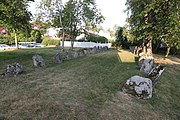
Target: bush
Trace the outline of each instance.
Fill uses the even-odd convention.
[[[99,36],[91,35],[87,37],[86,36],[86,40],[90,42],[96,42],[103,43],[108,42],[108,39],[106,37],[102,36]]]
[[[42,40],[42,44],[47,46],[50,45],[56,45],[60,44],[60,40],[57,40],[49,38],[45,38]]]
[[[32,30],[31,33],[31,39],[36,42],[39,43],[41,43],[42,42],[41,33],[39,30]]]
[[[8,44],[8,45],[16,43],[15,42],[14,37],[6,34],[7,35],[1,35],[0,33],[0,44]]]

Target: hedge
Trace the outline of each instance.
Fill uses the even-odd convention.
[[[102,36],[99,36],[91,35],[87,37],[86,36],[86,40],[90,42],[95,42],[104,43],[108,42],[108,39],[106,37]]]
[[[50,45],[59,45],[60,44],[60,40],[57,40],[49,38],[43,38],[42,43],[42,44],[47,46]]]

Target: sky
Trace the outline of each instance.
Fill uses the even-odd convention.
[[[123,12],[126,8],[125,4],[126,0],[96,0],[98,10],[99,9],[100,9],[102,14],[105,18],[105,20],[103,24],[100,25],[105,29],[111,28],[111,29],[116,25],[123,27],[125,25],[126,17],[127,19],[127,14]],[[35,0],[35,2],[30,4],[30,8],[29,9],[32,13],[33,15],[36,11],[35,9],[36,5],[36,1],[37,2],[41,0]],[[68,0],[64,0],[62,1],[66,1]]]
[[[125,4],[126,2],[126,0],[96,0],[97,5],[98,7],[101,11],[101,12],[105,17],[106,18],[103,24],[103,26],[105,29],[109,28],[113,28],[113,27],[116,23],[117,25],[122,27],[126,24],[125,23],[127,16],[127,14],[123,12],[126,8]]]

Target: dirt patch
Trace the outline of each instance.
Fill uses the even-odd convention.
[[[163,56],[159,55],[154,55],[154,57],[155,63],[162,64],[180,64],[180,58],[179,58],[172,56],[169,57],[165,59]]]

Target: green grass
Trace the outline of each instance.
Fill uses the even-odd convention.
[[[25,72],[17,77],[0,77],[0,117],[3,116],[9,120],[25,120],[29,119],[53,120],[95,120],[95,119],[102,120],[147,120],[154,119],[158,120],[173,119],[175,120],[180,119],[180,78],[179,74],[180,72],[180,66],[175,64],[167,65],[166,70],[160,78],[160,82],[155,86],[154,91],[153,98],[149,100],[141,100],[124,94],[120,92],[120,86],[129,78],[134,75],[139,75],[144,76],[144,74],[139,72],[135,63],[133,55],[126,51],[121,51],[111,50],[105,52],[87,56],[72,60],[66,61],[61,64],[53,63],[52,56],[60,50],[54,48],[43,48],[39,49],[27,49],[4,52],[0,52],[0,72],[2,73],[5,69],[7,64],[15,62],[20,62],[24,67]],[[35,54],[39,54],[44,57],[47,65],[45,68],[34,68],[32,64],[32,56]]]

